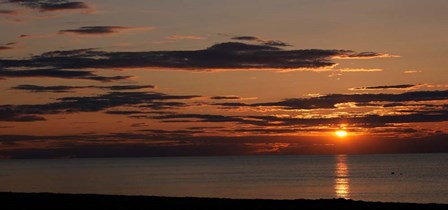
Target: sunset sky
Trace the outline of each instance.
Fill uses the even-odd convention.
[[[247,0],[243,1],[227,0],[216,1],[202,0],[177,1],[173,0],[92,1],[50,0],[0,0],[0,158],[113,157],[136,156],[215,155],[380,153],[395,152],[448,152],[448,58],[448,12],[448,0],[389,0]]]

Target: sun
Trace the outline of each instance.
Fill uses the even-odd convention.
[[[348,133],[346,132],[348,131],[342,130],[337,130],[335,133],[335,135],[341,138],[346,137]]]

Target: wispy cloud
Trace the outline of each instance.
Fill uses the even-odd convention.
[[[5,0],[5,2],[12,3],[22,6],[34,9],[37,9],[42,12],[52,11],[63,10],[84,9],[85,9],[89,8],[88,4],[82,2],[66,0]]]
[[[350,73],[351,72],[382,72],[383,70],[384,69],[374,68],[371,69],[367,68],[345,68],[341,69],[335,69],[335,71],[342,72]]]
[[[260,43],[264,45],[280,47],[284,47],[291,46],[291,45],[282,41],[276,40],[268,40],[262,39],[258,37],[252,36],[235,36],[230,38],[233,40],[246,41],[252,41]]]
[[[359,87],[353,88],[348,89],[350,90],[410,90],[418,88],[420,85],[407,84],[403,84],[401,85],[391,85],[373,86]]]
[[[448,88],[448,85],[442,84],[403,84],[399,85],[387,85],[375,86],[357,87],[353,88],[349,88],[349,90],[362,90],[367,91],[372,90],[370,91],[390,90],[407,90],[405,91],[420,89],[425,89],[423,88],[430,89],[444,89]]]
[[[173,40],[198,40],[205,39],[205,37],[200,36],[184,35],[172,35],[165,38],[168,38],[166,39]]]
[[[24,84],[26,85],[20,85],[13,87],[12,88],[12,89],[19,90],[23,90],[33,92],[52,92],[56,93],[71,92],[77,89],[84,89],[89,88],[109,90],[115,91],[128,90],[153,89],[156,86],[150,85],[126,85],[104,86],[92,86],[94,85],[88,86],[46,86],[32,85],[28,85]]]
[[[210,97],[210,99],[219,100],[237,100],[242,99],[242,97],[233,95],[227,95],[225,96],[214,96]]]
[[[0,50],[9,50],[14,49],[14,46],[17,45],[17,42],[11,42],[4,44],[0,45]]]
[[[0,67],[0,79],[11,78],[37,77],[47,77],[51,78],[70,79],[82,79],[99,81],[104,82],[108,82],[120,80],[130,79],[132,76],[101,76],[96,74],[91,71],[81,70],[67,70],[53,69],[55,68],[49,69],[37,69],[25,70],[5,69]]]
[[[346,54],[336,55],[331,58],[335,59],[363,59],[382,58],[397,58],[401,57],[399,55],[387,54],[372,52],[364,52],[354,55]]]
[[[405,74],[412,74],[424,72],[420,70],[407,70],[402,72]]]
[[[0,11],[0,15],[11,15],[13,16],[18,15],[18,12],[14,10],[9,10],[1,9]]]
[[[18,39],[45,39],[52,38],[56,35],[52,34],[22,34],[17,36]]]
[[[134,27],[114,26],[84,26],[76,29],[72,29],[60,30],[59,33],[61,34],[65,34],[69,33],[70,34],[91,35],[96,35],[113,34],[120,33],[125,31],[138,30],[150,30],[153,28],[151,27]]]

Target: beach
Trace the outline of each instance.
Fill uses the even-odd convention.
[[[0,194],[1,209],[6,210],[33,209],[43,209],[50,210],[54,209],[63,210],[102,210],[127,209],[125,210],[140,209],[165,210],[178,209],[192,209],[199,210],[212,209],[253,210],[304,209],[323,210],[331,209],[335,210],[342,209],[349,210],[354,209],[372,210],[377,209],[412,210],[423,209],[425,210],[448,209],[448,204],[426,204],[404,203],[378,202],[369,202],[340,199],[331,199],[309,200],[302,199],[292,200],[247,199],[198,198],[190,197],[168,197],[146,196],[129,196],[109,195],[87,194],[64,194],[42,193],[12,193],[4,192]]]

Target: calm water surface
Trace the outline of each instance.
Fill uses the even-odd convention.
[[[219,197],[238,198],[268,198],[285,199],[308,198],[312,199],[341,197],[358,200],[383,201],[448,203],[448,154],[399,154],[395,155],[357,155],[319,156],[258,156],[236,157],[174,157],[152,158],[94,159],[34,160],[0,160],[0,191],[31,192],[94,193],[109,194],[179,196]]]

